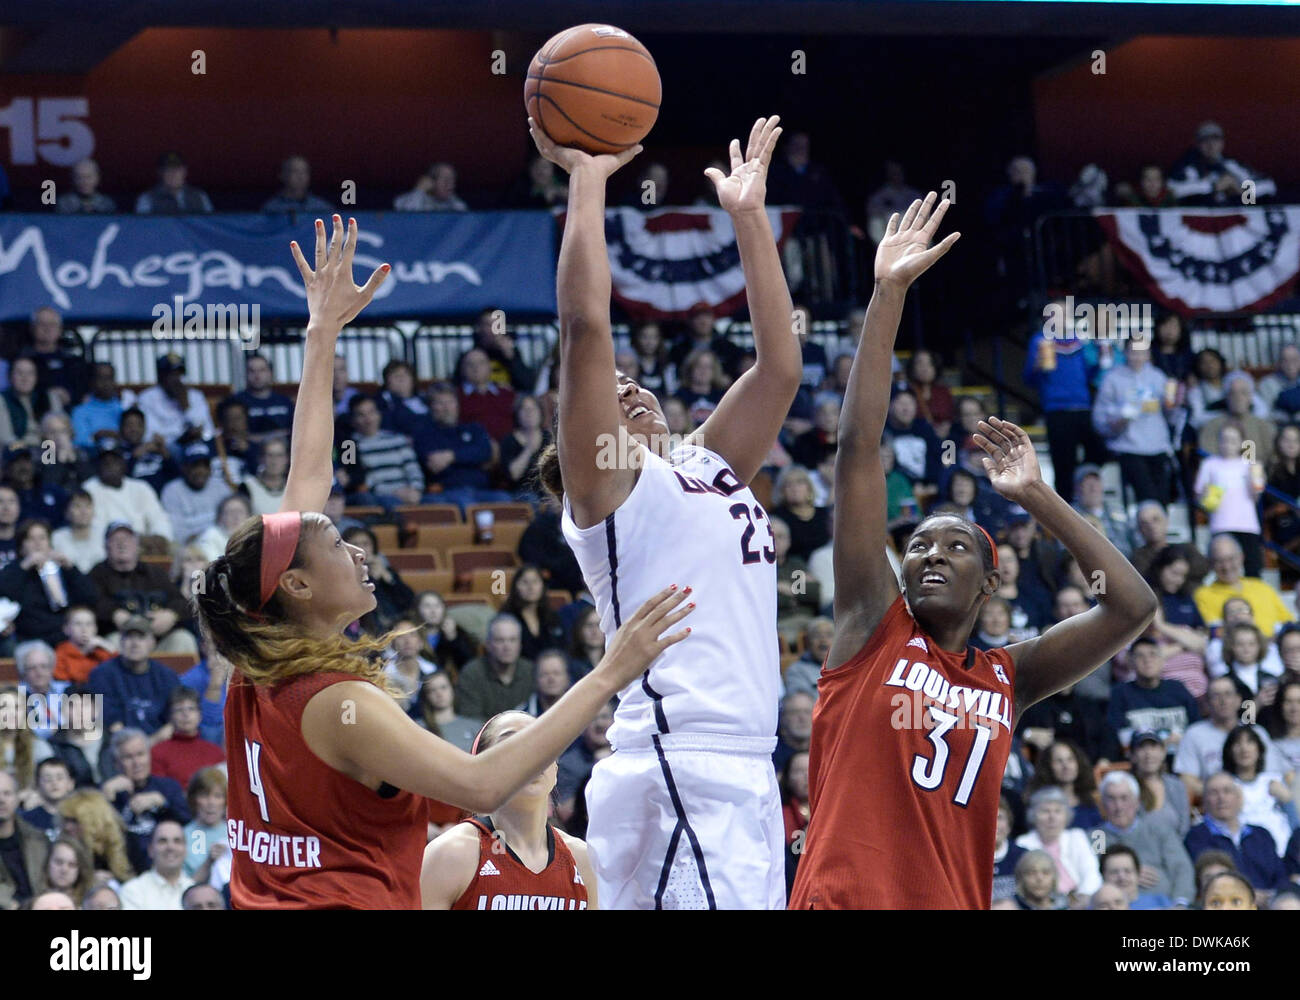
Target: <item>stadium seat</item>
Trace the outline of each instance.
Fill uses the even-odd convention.
[[[473,546],[474,530],[473,525],[459,524],[427,524],[418,526],[415,547],[422,549],[430,549],[445,552],[452,547]],[[449,565],[445,559],[443,565]]]
[[[399,572],[402,579],[417,595],[423,591],[432,590],[444,597],[452,592],[454,584],[454,576],[450,569],[434,569],[430,570],[404,570]]]
[[[521,521],[526,523],[532,520],[533,514],[533,509],[531,505],[525,502],[496,502],[466,505],[466,520],[472,524],[478,511],[492,511],[497,522],[504,521]]]
[[[573,602],[573,598],[570,592],[565,590],[552,589],[547,591],[547,599],[551,610],[557,612],[564,607]]]
[[[518,560],[513,550],[488,546],[470,546],[468,547],[452,547],[447,550],[450,566],[457,578],[466,577],[476,569],[489,568],[512,568],[518,564]]]
[[[142,553],[139,557],[139,562],[146,565],[160,566],[165,570],[170,572],[174,561],[172,556],[166,555],[155,555]]]
[[[402,549],[384,553],[391,567],[404,575],[407,571],[430,570],[443,569],[441,554],[437,549]]]
[[[510,569],[503,567],[473,569],[468,575],[466,590],[481,595],[488,601],[498,607],[504,602],[508,594],[512,573]]]
[[[197,654],[185,653],[159,654],[155,653],[150,658],[169,668],[178,675],[182,675],[190,670],[198,661]]]
[[[12,657],[4,657],[0,659],[0,684],[16,684],[18,681],[18,673],[16,665],[16,660]]]
[[[427,505],[401,505],[396,508],[396,513],[407,527],[438,524],[462,524],[460,508],[454,504],[429,504]]]
[[[516,521],[499,521],[494,525],[492,547],[509,548],[513,551],[517,551],[520,540],[529,523]]]
[[[365,522],[367,518],[383,517],[386,512],[382,506],[374,505],[360,505],[356,506],[346,506],[344,512],[346,516]]]
[[[494,610],[493,606],[484,601],[483,595],[470,593],[452,593],[443,595],[445,605],[449,608],[458,606],[473,605],[482,606],[490,611]]]
[[[399,549],[400,543],[398,527],[392,524],[373,524],[368,529],[374,534],[380,551],[387,555]]]

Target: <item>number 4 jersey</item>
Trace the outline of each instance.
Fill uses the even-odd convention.
[[[821,675],[810,748],[809,775],[811,815],[790,903],[791,908],[918,909],[988,909],[991,903],[996,825],[1002,776],[1008,758],[1013,717],[1014,665],[1006,650],[944,652],[919,628],[900,594],[861,651],[844,665]]]
[[[600,524],[578,529],[566,499],[562,530],[578,561],[597,608],[606,639],[650,597],[671,584],[693,587],[694,612],[677,628],[692,627],[690,638],[665,650],[640,680],[624,690],[608,737],[613,747],[649,744],[652,735],[685,732],[770,737],[776,732],[781,672],[777,646],[775,546],[766,512],[720,456],[699,446],[683,445],[673,451],[668,462],[640,446],[636,453],[644,459],[636,484],[624,502]]]

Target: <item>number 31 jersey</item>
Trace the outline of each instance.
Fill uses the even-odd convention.
[[[578,529],[566,498],[562,526],[595,601],[606,640],[649,598],[668,585],[691,586],[696,610],[672,631],[690,626],[691,636],[667,649],[638,681],[624,689],[608,738],[614,747],[650,744],[652,735],[685,732],[767,737],[775,735],[781,682],[776,633],[776,585],[775,546],[767,513],[719,455],[698,446],[682,445],[666,461],[644,448],[637,449],[644,461],[635,486],[619,508],[597,525]]]
[[[988,909],[991,903],[997,816],[1002,780],[1010,749],[1015,675],[1013,659],[1005,650],[949,652],[942,649],[919,628],[900,594],[857,656],[821,676],[810,745],[809,776],[811,816],[790,901],[790,908],[843,909]]]

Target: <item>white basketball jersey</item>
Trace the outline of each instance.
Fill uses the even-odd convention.
[[[561,527],[593,596],[606,639],[649,598],[669,585],[691,586],[696,609],[678,628],[691,627],[691,636],[667,649],[637,682],[624,689],[608,738],[614,747],[646,744],[655,733],[707,733],[770,737],[775,735],[781,682],[776,632],[776,593],[775,547],[767,513],[719,455],[695,445],[675,448],[667,462],[642,447],[644,463],[632,492],[605,521],[583,530],[576,526],[566,497]]]

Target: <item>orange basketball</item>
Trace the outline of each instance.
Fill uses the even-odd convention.
[[[647,135],[657,118],[661,97],[661,82],[655,62],[646,48],[628,33],[610,25],[584,24],[556,34],[534,55],[525,84],[525,103],[528,114],[557,145],[576,147],[591,153],[617,153],[634,145]]]

